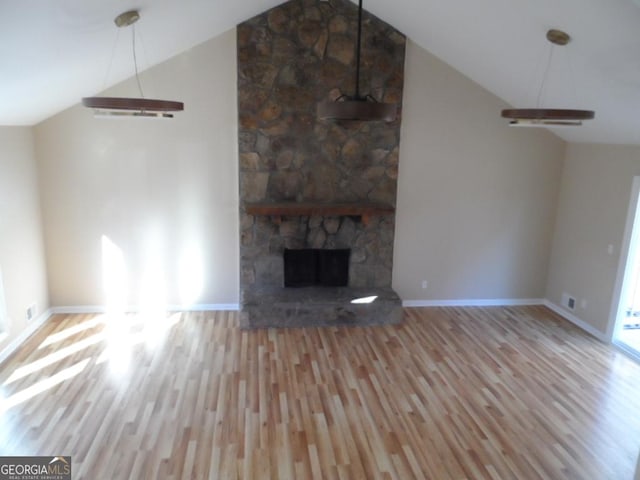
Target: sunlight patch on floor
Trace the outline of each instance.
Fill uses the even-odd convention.
[[[39,345],[38,349],[41,349],[45,347],[64,340],[83,331],[93,328],[101,324],[103,320],[101,316],[98,316],[94,318],[68,328],[59,332],[50,335]]]
[[[175,325],[182,320],[182,313],[178,312],[170,315],[163,312],[155,316],[143,315],[128,315],[120,317],[112,317],[105,323],[105,333],[106,347],[95,363],[100,364],[108,361],[113,374],[125,374],[130,366],[130,360],[133,347],[143,344],[151,350],[160,345],[166,338],[167,332]]]
[[[19,391],[8,397],[0,400],[0,413],[4,412],[10,408],[22,403],[32,398],[81,373],[89,362],[91,358],[87,358],[47,378],[38,382],[31,386]]]
[[[80,351],[98,343],[105,339],[104,333],[98,333],[67,346],[17,369],[13,372],[9,378],[5,381],[3,385],[8,385],[19,379],[23,378],[59,361]]]

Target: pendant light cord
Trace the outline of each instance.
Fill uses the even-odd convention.
[[[119,30],[117,30],[116,34],[111,50],[111,54],[109,60],[108,65],[102,84],[101,91],[105,91],[108,86],[108,82],[112,68],[119,37]]]
[[[137,61],[136,50],[136,42],[135,23],[132,26],[132,45],[134,65],[135,72],[135,76],[138,88],[141,98],[145,98],[144,95],[139,77]]]
[[[359,80],[360,76],[360,59],[361,41],[362,19],[362,0],[359,0],[358,21],[357,39],[356,52],[356,72],[355,99],[359,100],[360,98]]]
[[[536,104],[536,108],[541,108],[541,102],[544,88],[548,75],[552,60],[553,54],[554,46],[555,45],[551,44],[547,60],[547,62],[542,81],[538,94]]]

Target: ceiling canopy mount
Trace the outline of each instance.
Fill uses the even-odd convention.
[[[117,27],[121,28],[125,27],[130,26],[137,22],[140,18],[139,12],[136,10],[132,10],[123,13],[119,15],[114,19],[114,23],[115,23]]]

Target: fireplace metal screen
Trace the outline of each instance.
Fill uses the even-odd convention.
[[[347,286],[349,277],[349,267],[350,249],[284,249],[284,287],[325,286]]]

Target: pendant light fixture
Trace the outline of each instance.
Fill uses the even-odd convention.
[[[512,109],[503,109],[501,115],[505,118],[510,119],[509,125],[514,126],[531,126],[535,127],[556,126],[580,126],[584,120],[594,119],[595,113],[593,110],[538,108]],[[555,45],[564,46],[568,44],[571,38],[566,32],[560,30],[552,29],[547,32],[546,37],[548,41],[552,44],[549,54],[547,68],[543,78],[538,97],[539,104],[543,89],[550,63],[551,63],[552,51]]]
[[[132,47],[135,72],[135,76],[140,96],[140,98],[121,97],[86,97],[82,98],[82,104],[87,107],[95,110],[96,116],[119,117],[141,117],[164,118],[173,118],[173,112],[184,111],[184,104],[180,102],[168,100],[150,99],[144,97],[138,71],[135,42],[135,23],[139,20],[140,16],[138,10],[130,10],[119,15],[115,18],[114,22],[118,28],[132,26]]]
[[[360,67],[361,45],[362,17],[362,0],[359,0],[358,15],[358,23],[356,53],[355,94],[351,96],[344,94],[340,96],[334,101],[326,101],[322,102],[317,105],[317,116],[321,119],[335,120],[378,121],[382,120],[388,122],[394,121],[397,114],[397,106],[394,104],[378,102],[371,94],[362,95],[360,92]]]

